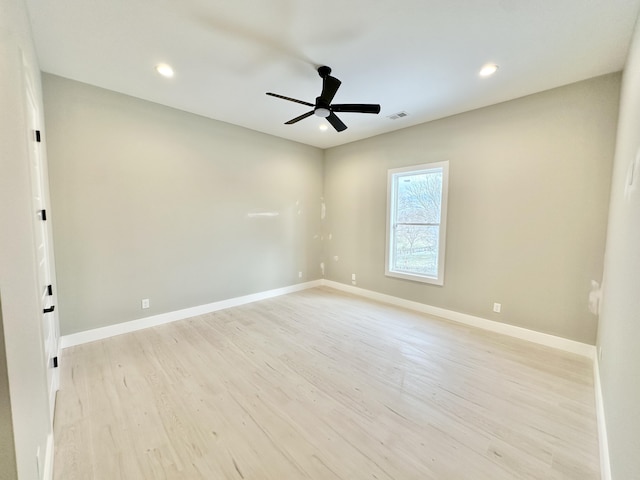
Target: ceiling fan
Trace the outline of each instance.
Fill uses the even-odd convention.
[[[323,85],[321,94],[316,99],[315,104],[268,92],[267,95],[306,105],[314,109],[293,119],[284,123],[288,125],[293,124],[314,114],[327,120],[339,133],[348,127],[336,116],[334,112],[342,112],[365,113],[378,114],[381,108],[379,104],[330,104],[342,82],[334,77],[330,76],[331,68],[327,66],[322,66],[317,69],[318,73],[323,80]]]

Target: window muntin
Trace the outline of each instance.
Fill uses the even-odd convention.
[[[386,275],[441,285],[443,284],[448,176],[448,161],[389,170],[388,181],[388,199]]]

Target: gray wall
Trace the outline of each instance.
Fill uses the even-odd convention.
[[[608,231],[605,258],[603,300],[598,335],[598,346],[602,351],[602,357],[599,363],[613,478],[617,480],[635,479],[640,477],[640,375],[640,351],[638,344],[640,337],[640,158],[640,54],[640,29],[637,25],[623,78],[618,135],[612,181]],[[636,160],[635,186],[628,188],[630,166]]]
[[[56,254],[61,331],[62,335],[258,292],[319,278],[322,256],[320,210],[322,191],[322,150],[306,146],[62,78],[44,74],[43,79]],[[251,213],[278,212],[276,217],[249,217]],[[150,298],[151,309],[141,310],[142,298]]]
[[[5,480],[12,480],[17,479],[17,472],[13,434],[13,430],[9,389],[9,384],[5,346],[4,331],[2,319],[2,311],[0,302],[0,479]]]
[[[325,261],[327,278],[349,284],[352,272],[358,274],[358,286],[408,299],[594,344],[597,320],[586,308],[591,279],[601,281],[607,209],[617,116],[620,74],[614,74],[332,149],[323,151],[54,76],[44,75],[45,100],[62,335],[297,283],[300,270],[304,280],[320,278],[319,262]],[[384,277],[386,175],[389,168],[442,160],[451,161],[446,271],[444,288]],[[324,194],[328,212],[323,226],[320,221],[320,199]],[[276,211],[280,216],[249,218],[249,213]],[[502,314],[492,313],[493,302],[503,303]],[[150,298],[151,309],[141,310],[141,298]]]
[[[589,343],[595,344],[597,318],[588,312],[587,302],[591,279],[601,281],[608,199],[617,120],[620,74],[613,74],[327,150],[325,164],[326,233],[327,279],[350,284],[352,272],[357,274],[358,287]],[[450,162],[449,204],[445,280],[443,288],[384,276],[387,169],[445,160]],[[492,313],[493,301],[502,303],[502,314]]]
[[[33,136],[33,128],[26,116],[25,83],[29,78],[34,86],[36,95],[40,96],[40,75],[31,37],[25,7],[22,0],[0,0],[0,244],[0,293],[2,297],[2,322],[7,363],[7,372],[14,438],[15,464],[0,465],[0,475],[16,466],[19,479],[36,479],[38,469],[36,455],[38,451],[41,475],[44,464],[47,439],[51,433],[46,382],[46,373],[41,334],[41,316],[37,278],[33,219],[36,212],[32,209],[28,148]],[[36,99],[41,109],[41,99]]]

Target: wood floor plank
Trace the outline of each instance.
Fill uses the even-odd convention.
[[[90,479],[256,479],[430,480],[599,479],[598,445],[591,364],[588,359],[320,287],[64,350],[61,363],[62,379],[55,416],[55,478],[59,480]]]

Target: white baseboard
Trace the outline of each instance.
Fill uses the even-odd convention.
[[[521,339],[584,356],[595,360],[595,346],[511,325],[437,307],[328,280],[322,279],[226,300],[152,316],[68,335],[60,336],[60,348],[62,349],[156,326],[216,311],[246,304],[320,286],[325,286],[385,303],[444,318],[449,320]]]
[[[192,317],[242,305],[320,286],[321,280],[313,281],[230,299],[152,316],[108,326],[85,331],[60,337],[60,348],[62,349],[111,337],[181,320]]]
[[[45,460],[42,479],[45,480],[53,480],[54,448],[54,442],[53,433],[50,433],[47,438],[47,442],[45,456]]]
[[[539,332],[471,315],[453,311],[376,292],[328,280],[322,279],[322,285],[349,293],[385,303],[390,304],[440,317],[463,324],[525,340],[583,356],[593,360],[595,356],[595,347],[590,345],[556,336]]]
[[[598,356],[596,355],[594,359],[594,384],[596,407],[596,411],[598,427],[599,449],[600,455],[601,477],[602,480],[612,480],[608,441],[604,407],[600,377]]]

